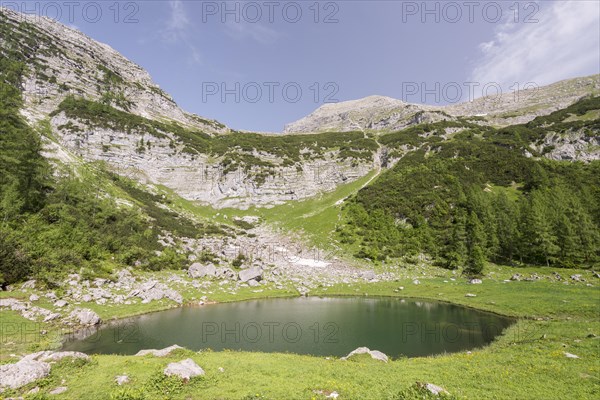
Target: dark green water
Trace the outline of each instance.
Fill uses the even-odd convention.
[[[325,356],[343,356],[358,347],[364,346],[381,351],[392,357],[406,356],[411,357],[462,351],[486,345],[512,323],[511,319],[450,304],[387,298],[310,298],[271,299],[179,308],[145,315],[105,326],[95,331],[90,331],[85,339],[68,338],[62,349],[104,354],[133,354],[142,349],[154,348],[159,349],[175,344],[194,350],[209,348],[216,350],[229,349],[268,352],[287,352]]]

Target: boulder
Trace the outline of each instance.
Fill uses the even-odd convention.
[[[518,273],[514,274],[513,274],[510,279],[512,281],[520,281],[522,277],[522,275]]]
[[[13,298],[4,298],[0,299],[0,308],[5,307],[13,309],[14,305],[15,306],[22,303],[18,300]]]
[[[464,296],[467,297],[476,297],[476,294],[468,293]]]
[[[480,279],[471,279],[469,282],[469,284],[482,284],[482,280]]]
[[[262,269],[259,267],[252,267],[247,269],[240,271],[238,279],[242,282],[246,282],[250,280],[254,280],[259,281],[262,279]]]
[[[68,305],[68,302],[65,300],[61,300],[63,299],[56,301],[54,304],[55,307],[59,307],[60,308],[64,307]]]
[[[169,376],[177,376],[185,380],[188,380],[194,377],[204,375],[205,371],[192,360],[188,358],[182,361],[168,364],[168,365],[164,370],[164,375]]]
[[[29,297],[29,301],[32,302],[37,301],[39,300],[39,296],[35,294],[33,294]]]
[[[54,395],[62,394],[68,390],[68,388],[64,386],[60,386],[50,391],[49,394]]]
[[[28,280],[21,285],[21,289],[23,290],[30,289],[34,289],[36,284],[36,280]]]
[[[84,325],[95,325],[100,324],[101,320],[99,316],[93,311],[89,309],[80,309],[78,308],[71,312],[69,316],[74,319],[78,321],[79,324]]]
[[[430,383],[425,383],[417,382],[417,386],[430,393],[436,396],[444,395],[448,395],[450,393],[441,387]]]
[[[379,360],[384,362],[388,362],[388,356],[382,352],[381,352],[377,350],[370,350],[369,353],[373,359]]]
[[[26,359],[23,359],[16,363],[10,364],[0,365],[0,388],[5,388],[16,389],[35,381],[36,380],[44,378],[50,374],[50,365],[44,362]]]
[[[128,294],[128,298],[135,296],[141,298],[143,304],[156,300],[160,300],[164,298],[167,298],[180,304],[183,302],[183,298],[180,293],[170,288],[166,285],[155,280],[151,280],[143,283]]]
[[[216,272],[216,267],[212,264],[203,265],[200,263],[195,262],[188,269],[188,276],[193,279],[207,277],[211,278],[215,276]]]
[[[33,353],[25,356],[20,360],[26,360],[47,362],[56,361],[69,357],[70,358],[89,360],[90,358],[88,355],[80,352],[70,351],[62,351],[58,352],[50,351],[39,351],[41,352]]]
[[[342,360],[346,360],[355,355],[364,354],[368,354],[374,359],[385,362],[388,362],[388,356],[383,353],[377,350],[370,350],[369,348],[365,347],[359,347],[351,352],[346,356],[341,358]]]
[[[160,350],[152,349],[148,349],[140,350],[137,354],[136,352],[135,356],[143,356],[151,354],[152,355],[158,357],[163,357],[169,354],[173,351],[179,349],[183,349],[183,347],[177,345],[173,345]]]
[[[217,279],[221,279],[236,280],[238,276],[236,272],[230,268],[224,267],[216,270],[215,275]]]
[[[115,381],[119,386],[129,383],[129,377],[126,375],[120,375],[115,377]]]
[[[564,352],[565,357],[575,359],[581,358],[580,357],[574,354],[566,352]]]
[[[251,287],[255,287],[260,286],[260,283],[254,279],[252,279],[247,282],[247,284]]]

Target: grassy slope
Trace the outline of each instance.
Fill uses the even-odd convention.
[[[253,207],[247,210],[242,210],[231,208],[215,209],[208,206],[200,206],[192,201],[186,200],[178,196],[171,190],[161,184],[159,188],[172,199],[173,204],[197,217],[223,223],[230,224],[233,218],[245,216],[259,216],[265,223],[277,228],[286,234],[292,233],[299,233],[311,244],[317,244],[322,247],[332,242],[330,235],[335,228],[341,208],[335,203],[355,193],[378,173],[374,170],[353,182],[341,185],[331,192],[326,192],[314,197],[300,201],[292,201],[270,208],[261,208]]]
[[[355,295],[415,297],[448,301],[522,318],[492,345],[469,354],[461,353],[429,357],[395,360],[387,364],[364,360],[346,362],[316,357],[287,354],[271,354],[244,352],[183,352],[164,358],[101,355],[84,365],[63,363],[54,368],[50,378],[42,382],[44,392],[58,386],[63,378],[69,389],[61,398],[106,399],[123,391],[113,381],[116,375],[126,373],[133,379],[129,387],[130,394],[139,389],[147,394],[147,398],[200,399],[238,399],[259,394],[255,398],[280,399],[304,399],[319,398],[312,390],[336,390],[342,399],[387,399],[417,381],[427,381],[443,386],[459,398],[478,399],[592,399],[600,393],[600,366],[598,362],[600,339],[587,337],[589,333],[600,334],[599,304],[600,292],[598,286],[588,287],[581,283],[567,285],[545,279],[535,282],[502,282],[516,270],[510,268],[491,266],[489,276],[482,285],[468,285],[460,279],[453,281],[440,269],[438,276],[419,277],[421,285],[413,285],[411,275],[421,274],[417,270],[398,282],[357,285],[341,285],[314,293],[326,295]],[[167,363],[192,357],[207,373],[205,377],[183,385],[174,381],[160,379],[160,372]],[[172,304],[155,302],[147,305],[104,307],[96,307],[104,319],[168,307]],[[225,301],[268,296],[290,296],[291,292],[271,290],[256,294],[249,290],[236,295],[216,294],[210,299]],[[26,322],[12,313],[2,312],[3,322]],[[518,272],[550,275],[549,269],[529,268]],[[570,359],[563,356],[565,351],[578,355],[581,359]],[[186,300],[199,297],[201,293],[186,292]],[[464,297],[466,292],[478,294],[473,298]],[[393,291],[400,285],[406,289],[398,293]],[[577,272],[561,270],[563,276]],[[224,374],[218,371],[219,366],[225,368]]]

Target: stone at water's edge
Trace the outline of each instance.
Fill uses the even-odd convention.
[[[377,350],[370,350],[369,348],[365,347],[359,347],[351,352],[346,356],[341,358],[341,360],[346,360],[355,355],[364,354],[368,354],[374,359],[385,362],[388,362],[388,356],[382,352],[381,352]]]
[[[144,356],[149,354],[153,355],[157,357],[163,357],[170,354],[173,351],[179,349],[183,349],[183,347],[177,345],[173,345],[160,350],[152,349],[148,349],[140,350],[137,354],[136,352],[135,356]]]
[[[182,361],[174,363],[171,363],[165,368],[164,373],[167,376],[177,376],[186,380],[188,380],[193,377],[204,375],[205,371],[192,360],[188,358]]]

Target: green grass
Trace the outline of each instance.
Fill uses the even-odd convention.
[[[83,364],[64,361],[54,366],[50,377],[37,384],[44,394],[64,381],[69,390],[56,398],[81,399],[135,398],[135,393],[145,393],[145,399],[324,399],[316,391],[337,391],[342,399],[399,399],[416,381],[429,382],[442,386],[458,399],[594,399],[600,394],[600,339],[587,336],[600,333],[600,288],[589,272],[583,271],[584,277],[594,285],[590,288],[584,283],[563,284],[550,279],[554,270],[545,268],[512,268],[490,265],[483,285],[469,285],[461,278],[449,279],[454,276],[450,271],[418,269],[400,271],[398,282],[346,285],[317,289],[314,295],[395,296],[446,301],[520,318],[517,323],[489,346],[466,353],[444,354],[436,356],[394,360],[387,364],[361,359],[346,361],[294,354],[241,352],[179,351],[165,358],[100,355]],[[206,376],[187,383],[161,378],[161,372],[168,363],[189,357],[193,358],[206,372]],[[106,319],[171,307],[170,302],[94,308]],[[291,296],[293,291],[266,289],[261,293],[254,293],[249,289],[236,294],[218,293],[209,296],[209,300],[226,301],[273,296]],[[51,339],[29,344],[29,348],[5,347],[7,338],[3,336],[2,353],[37,350],[53,344]],[[515,272],[525,275],[536,273],[543,278],[535,282],[503,282]],[[3,323],[26,321],[13,313],[4,311],[0,314]],[[132,381],[124,388],[114,384],[114,376],[127,373]],[[198,297],[202,294],[191,289],[183,293],[186,300]],[[564,278],[582,270],[557,270]],[[36,385],[32,384],[17,392],[3,393],[8,396],[24,393]],[[576,354],[580,359],[565,358],[564,351]],[[413,285],[412,278],[420,278],[421,284]],[[466,293],[478,294],[473,298],[464,297]],[[397,286],[404,286],[404,290],[395,293]],[[152,276],[169,273],[163,271]]]
[[[338,186],[335,190],[323,193],[311,198],[300,201],[292,201],[269,208],[259,207],[252,207],[247,210],[228,208],[216,209],[209,206],[200,205],[192,201],[181,198],[172,190],[162,185],[157,185],[160,191],[168,197],[171,204],[177,209],[202,220],[208,220],[233,226],[233,218],[248,216],[259,216],[264,223],[273,226],[287,234],[292,233],[300,234],[309,244],[317,244],[323,247],[331,247],[332,240],[331,235],[338,221],[342,206],[335,204],[354,194],[376,175],[377,171],[373,170],[364,176],[352,182]]]

